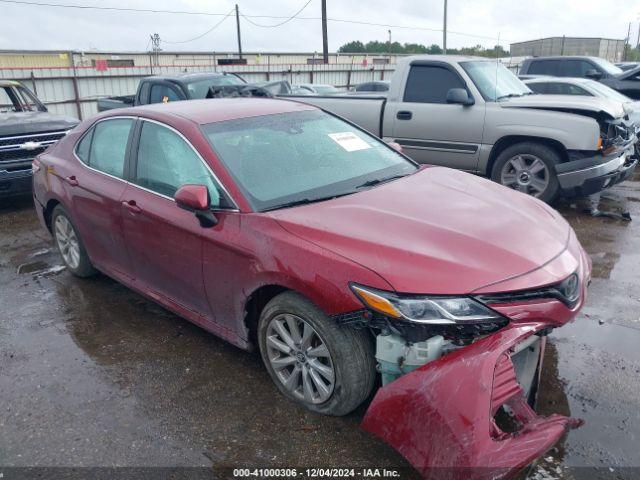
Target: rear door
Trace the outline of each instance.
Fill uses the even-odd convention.
[[[467,106],[446,103],[447,92],[455,87],[465,89],[471,94],[460,74],[449,64],[438,62],[421,62],[411,64],[402,101],[388,104],[384,115],[390,115],[393,121],[392,136],[403,148],[406,154],[420,163],[437,164],[470,171],[476,171],[484,125],[485,107],[483,99],[476,99],[476,105]]]
[[[65,177],[67,190],[72,198],[70,205],[72,216],[82,237],[92,262],[101,269],[122,276],[132,278],[129,258],[124,244],[121,211],[121,198],[127,187],[125,167],[133,135],[134,117],[112,117],[98,122],[88,130],[76,146],[74,152],[82,167],[76,169],[73,175]]]

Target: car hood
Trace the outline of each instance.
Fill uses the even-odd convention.
[[[621,102],[599,97],[592,97],[576,95],[557,95],[535,94],[521,97],[505,98],[499,102],[500,106],[506,108],[530,108],[551,110],[558,111],[576,111],[605,112],[613,118],[618,118],[624,116],[624,112]]]
[[[637,126],[635,127],[640,127],[640,102],[636,101],[632,102],[628,102],[623,104],[625,111],[629,117],[629,119]]]
[[[630,79],[639,73],[640,73],[640,66],[633,68],[622,72],[614,76],[617,80],[628,80]]]
[[[55,131],[60,131],[69,130],[75,127],[79,122],[76,118],[52,114],[48,112],[37,112],[22,112],[0,113],[0,136],[27,135]]]
[[[571,229],[565,220],[551,208],[533,198],[473,175],[441,167],[427,167],[412,175],[359,193],[313,204],[275,211],[268,213],[291,233],[347,258],[379,274],[397,291],[409,293],[466,294],[485,286],[516,277],[540,268],[565,250]]]

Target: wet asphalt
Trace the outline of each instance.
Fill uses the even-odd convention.
[[[234,467],[362,467],[399,469],[403,478],[417,478],[400,455],[358,428],[366,406],[346,417],[334,418],[311,414],[284,399],[274,388],[257,354],[244,352],[170,313],[103,275],[83,281],[68,274],[47,233],[39,226],[30,198],[0,200],[0,477],[5,467],[206,467],[206,471],[227,472]],[[594,273],[587,304],[576,321],[551,333],[538,408],[543,414],[556,412],[585,419],[585,426],[571,432],[527,474],[531,479],[578,478],[598,467],[596,478],[640,478],[640,175],[614,188],[617,200],[601,199],[603,209],[615,211],[625,202],[634,221],[588,217],[579,206],[566,203],[556,206],[571,224],[593,261]]]

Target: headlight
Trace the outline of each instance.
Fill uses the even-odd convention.
[[[580,284],[578,275],[575,272],[563,281],[556,285],[551,288],[557,291],[560,295],[560,299],[564,301],[567,305],[572,306],[576,303],[579,298],[580,294]]]
[[[364,305],[370,309],[391,317],[423,324],[441,325],[454,324],[473,324],[500,321],[504,320],[504,317],[475,300],[468,297],[402,295],[352,284],[351,289]]]

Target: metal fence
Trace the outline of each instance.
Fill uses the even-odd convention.
[[[152,75],[167,75],[191,72],[210,72],[216,70],[239,74],[249,82],[255,82],[273,80],[287,80],[292,84],[308,83],[329,84],[343,88],[368,81],[389,79],[396,65],[329,64],[325,65],[291,64],[287,65],[232,65],[221,67],[216,67],[209,64],[193,64],[176,66],[122,67],[111,67],[101,72],[93,67],[42,67],[0,68],[0,79],[18,80],[24,83],[47,105],[52,112],[85,119],[97,113],[97,99],[110,96],[135,94],[140,78]]]

